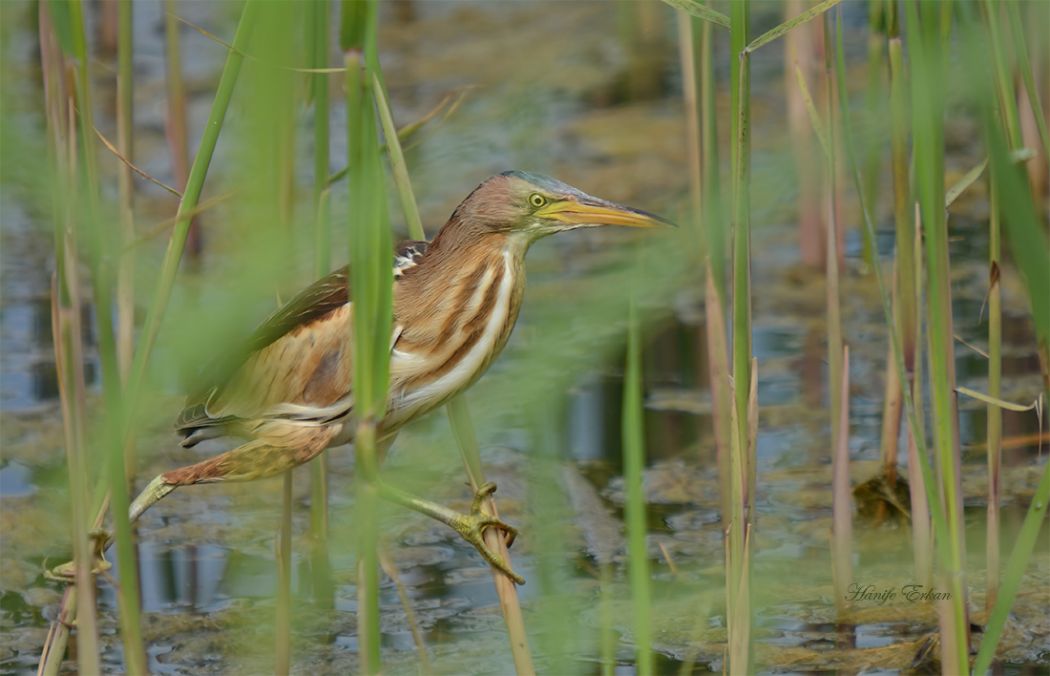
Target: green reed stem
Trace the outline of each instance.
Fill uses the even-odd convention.
[[[875,227],[870,208],[864,198],[859,162],[852,141],[848,96],[846,96],[844,54],[842,46],[842,31],[838,30],[836,47],[836,74],[839,86],[839,104],[842,110],[843,140],[865,227],[874,235]],[[927,450],[924,427],[915,402],[921,399],[917,396],[919,379],[916,375],[916,389],[904,388],[904,403],[910,430],[917,449],[917,455],[922,482],[927,496],[937,496],[937,486]],[[940,500],[932,500],[929,504],[935,535],[934,540],[939,560],[947,561],[948,528],[944,510]],[[886,286],[880,266],[876,265],[873,269],[887,328],[894,327],[894,321],[890,294]],[[894,363],[901,381],[905,383],[907,374],[901,340],[898,332],[890,330],[889,335],[891,341]],[[916,296],[921,299],[922,288],[919,282],[921,278],[921,263],[917,257],[915,263]],[[920,233],[916,230],[916,242],[920,241]],[[920,366],[916,360],[916,372]]]
[[[701,166],[700,215],[706,242],[705,309],[710,388],[712,392],[713,412],[723,528],[728,526],[731,510],[730,464],[732,391],[729,385],[730,366],[726,314],[726,264],[727,248],[726,221],[721,193],[717,127],[716,88],[713,54],[714,31],[712,22],[693,19],[690,33],[694,56],[699,53],[698,84]]]
[[[897,332],[897,338],[903,347],[906,375],[910,377],[915,367],[915,338],[917,317],[915,263],[915,231],[912,215],[911,183],[909,173],[909,134],[907,85],[904,68],[903,51],[895,2],[888,2],[886,8],[887,47],[890,78],[889,104],[890,124],[891,166],[896,244],[896,264],[894,270],[894,286],[896,291],[893,300],[895,323],[888,329]],[[887,406],[884,410],[882,453],[885,476],[895,478],[898,452],[897,447],[901,414],[899,403],[891,408],[890,402],[899,402],[902,396],[901,388],[910,387],[910,381],[897,378],[897,387],[886,392]],[[895,374],[891,356],[888,370]]]
[[[838,256],[838,225],[837,218],[839,189],[836,182],[837,170],[839,123],[835,110],[836,92],[834,73],[834,50],[828,47],[824,52],[828,152],[825,167],[825,197],[827,216],[826,243],[825,250],[827,331],[829,374],[829,397],[831,418],[832,442],[831,448],[836,449],[839,445],[840,397],[835,394],[843,381],[843,347]],[[834,45],[834,39],[829,14],[823,14],[824,45]]]
[[[1001,398],[1002,362],[1002,323],[1000,273],[1001,259],[1001,242],[998,188],[996,178],[989,173],[989,250],[988,331],[988,396]],[[986,608],[990,615],[998,594],[1000,553],[999,517],[1002,411],[997,405],[989,404],[986,408],[986,428],[988,479],[988,497],[986,531]]]
[[[254,21],[256,0],[247,0],[239,22],[234,44],[238,48],[229,52],[209,119],[184,193],[176,217],[176,222],[161,269],[161,273],[146,319],[143,335],[135,354],[126,392],[123,422],[126,432],[123,441],[125,447],[133,443],[131,428],[145,377],[148,362],[171,291],[185,242],[191,216],[195,212],[203,185],[243,57],[241,55]],[[123,508],[114,502],[113,509],[114,522],[117,530],[117,541],[130,544],[129,536],[120,534],[130,532],[127,515],[127,495],[125,491]],[[67,597],[59,611],[60,615],[68,617],[71,597]],[[95,522],[100,523],[109,500],[102,500]],[[111,453],[110,461],[124,466],[116,453]]]
[[[88,56],[82,2],[70,2],[70,14],[74,53],[79,63],[76,77],[80,128],[83,152],[85,206],[93,240],[93,290],[97,320],[99,357],[102,367],[103,391],[109,428],[102,433],[108,449],[108,479],[114,517],[117,558],[121,576],[118,598],[121,632],[127,669],[134,673],[144,673],[147,665],[140,632],[138,567],[127,512],[129,501],[125,458],[134,458],[133,450],[123,451],[114,432],[121,426],[121,382],[112,317],[112,304],[115,274],[105,252],[114,240],[112,230],[99,216],[98,200],[99,190],[94,144],[94,128]],[[130,14],[128,9],[123,11],[121,34],[124,39],[125,77],[130,77]]]
[[[81,674],[99,670],[98,638],[94,581],[91,571],[91,550],[87,528],[88,501],[86,467],[83,445],[84,382],[80,322],[80,297],[75,248],[73,190],[76,173],[76,145],[73,129],[73,102],[67,95],[63,75],[66,70],[66,60],[60,48],[63,43],[58,25],[68,25],[68,5],[39,6],[39,40],[47,119],[49,160],[58,190],[53,193],[52,214],[56,268],[51,291],[51,322],[62,417],[70,501],[70,516],[75,585],[67,587],[57,621],[53,621],[41,652],[38,673],[50,676],[59,672],[67,648],[71,623],[75,621],[78,607],[82,610],[77,639],[77,660]],[[61,15],[53,21],[52,14]]]
[[[835,43],[828,12],[822,16],[825,43],[824,57],[828,152],[826,158],[825,194],[827,219],[825,254],[827,331],[829,374],[828,386],[830,415],[831,445],[833,452],[833,577],[836,593],[837,606],[843,611],[851,577],[850,554],[852,533],[850,517],[852,507],[849,487],[848,416],[848,350],[843,346],[838,245],[838,210],[839,188],[837,184],[838,139],[840,123],[836,111],[837,90],[834,71],[834,51],[829,47]]]
[[[699,44],[694,48],[699,54],[699,104],[701,135],[702,170],[701,174],[703,183],[701,192],[705,234],[707,238],[708,267],[712,271],[715,287],[723,308],[726,304],[726,263],[727,247],[726,222],[721,194],[718,140],[716,82],[713,54],[714,36],[711,22],[693,21],[692,37],[696,42],[699,29]],[[722,409],[724,417],[728,417],[728,405]]]
[[[1044,391],[1050,391],[1050,378],[1047,374],[1050,329],[1050,250],[1037,208],[1022,168],[1010,158],[1011,142],[992,102],[996,87],[983,56],[989,52],[987,33],[978,25],[969,6],[963,5],[961,14],[969,48],[966,52],[969,69],[979,80],[975,99],[981,113],[990,160],[990,179],[994,181],[1000,216],[1012,257],[1027,287],[1043,369]],[[1050,465],[1043,468],[1040,481],[1003,572],[1001,585],[983,634],[973,669],[975,673],[985,673],[991,664],[1006,621],[1019,589],[1022,578],[1038,539],[1039,532],[1045,521],[1047,505],[1050,500]]]
[[[278,584],[277,585],[274,672],[279,675],[285,675],[290,672],[291,656],[291,560],[293,471],[285,471],[282,478],[282,508],[276,555]]]
[[[154,346],[171,293],[186,241],[192,215],[195,211],[223,124],[243,60],[243,53],[255,22],[259,6],[258,0],[246,0],[238,24],[233,43],[233,49],[229,50],[209,116],[200,140],[198,151],[191,166],[185,189],[176,214],[176,220],[161,267],[158,281],[150,303],[129,380],[128,417],[133,420],[137,400],[144,381],[148,360]]]
[[[519,676],[535,674],[516,585],[513,580],[493,568],[493,578],[507,630],[516,672]],[[460,395],[453,398],[446,406],[450,424],[460,450],[472,489],[476,491],[486,481],[480,459],[480,451],[469,409],[464,396]],[[511,560],[503,537],[493,528],[484,531],[485,544],[510,566]],[[481,504],[484,512],[498,517],[495,500],[490,496]]]
[[[923,410],[912,408],[911,412],[911,423],[908,428],[908,473],[914,559],[917,582],[927,585],[932,583],[934,545],[931,541],[931,509],[926,488],[929,465],[926,444],[925,419]],[[922,235],[920,229],[913,227],[913,241],[911,249],[914,253],[912,278],[915,282],[912,303],[914,308],[921,308],[924,300],[922,262]],[[913,379],[910,388],[906,385],[901,391],[906,405],[910,392],[911,401],[922,401],[923,391],[923,359],[914,358],[914,371],[907,374]],[[914,346],[923,345],[923,322],[916,321],[913,326],[914,334],[907,338]],[[895,345],[900,346],[903,342],[898,338]]]
[[[833,435],[835,439],[832,464],[833,516],[832,539],[832,568],[837,607],[841,613],[848,606],[847,593],[852,583],[852,494],[849,475],[849,387],[850,383],[849,366],[849,347],[843,346],[841,379],[836,392],[831,392],[831,397],[838,399],[839,419],[833,423]]]
[[[926,3],[920,8],[907,4],[907,18],[914,38],[912,53],[912,105],[916,182],[924,235],[929,292],[927,303],[927,331],[935,454],[942,498],[946,506],[949,543],[947,565],[941,571],[951,593],[950,612],[942,622],[941,654],[944,667],[948,672],[959,673],[967,666],[968,630],[964,576],[965,545],[963,527],[960,457],[954,388],[955,380],[953,328],[944,181],[944,140],[943,43],[938,29],[943,30],[939,3]],[[931,503],[939,497],[928,493]]]
[[[645,462],[644,411],[642,397],[641,345],[635,298],[631,297],[629,308],[627,354],[624,381],[622,430],[624,461],[624,481],[626,488],[625,514],[628,540],[628,566],[632,603],[633,626],[636,649],[636,671],[643,676],[654,674],[652,643],[650,578],[647,544],[646,511],[643,476]]]
[[[996,649],[1018,591],[1032,552],[1036,546],[1040,532],[1046,521],[1047,506],[1050,502],[1050,464],[1044,464],[1042,475],[1020,530],[1017,535],[1003,575],[1003,581],[998,598],[990,613],[974,664],[972,673],[979,674],[987,673],[995,654]]]
[[[327,181],[330,163],[329,84],[327,73],[315,73],[310,80],[311,92],[314,108],[314,179],[313,202],[315,207],[314,272],[319,277],[327,274],[331,266],[331,228],[329,208],[329,191]],[[311,564],[315,602],[325,609],[334,607],[335,586],[332,575],[328,544],[329,535],[328,474],[327,469],[328,455],[325,451],[311,465],[311,496],[310,529],[312,543]],[[309,59],[310,67],[318,69],[328,67],[330,6],[328,0],[312,0],[308,28]]]
[[[1044,160],[1050,161],[1050,134],[1048,130],[1047,118],[1043,111],[1038,88],[1035,83],[1032,65],[1026,44],[1024,28],[1021,17],[1021,3],[1008,1],[1005,5],[1011,33],[1011,37],[1016,54],[1016,62],[1020,71],[1031,109],[1043,147]],[[1037,14],[1036,22],[1045,20],[1045,15],[1039,17]]]
[[[613,603],[612,583],[613,579],[612,564],[606,561],[599,564],[599,659],[601,667],[601,676],[614,676],[616,664],[616,632],[614,628],[613,611],[612,607]]]
[[[358,419],[355,448],[358,469],[356,519],[360,532],[358,540],[358,634],[362,670],[366,673],[379,673],[381,669],[381,638],[379,617],[378,512],[378,493],[374,484],[378,474],[376,426],[385,411],[389,378],[389,348],[392,325],[392,295],[393,275],[390,257],[392,242],[386,205],[386,186],[381,163],[372,78],[376,68],[376,3],[343,3],[343,29],[341,37],[346,75],[347,127],[350,210],[350,286],[353,290],[353,386]]]
[[[1001,8],[1009,3],[990,2],[992,0],[984,0],[981,5],[988,28],[992,56],[995,67],[997,90],[1000,110],[1008,138],[1012,149],[1017,149],[1023,146],[1019,117],[1013,83],[1012,66],[1003,44],[1004,35],[999,25]]]
[[[374,72],[372,84],[395,184],[409,231],[409,236],[419,241],[426,238],[397,131],[379,72]],[[500,572],[493,569],[494,583],[507,629],[516,670],[519,675],[532,674],[534,670],[516,584]],[[457,396],[446,406],[448,417],[472,487],[475,491],[486,482],[480,459],[480,452],[467,401],[464,396]],[[494,529],[486,529],[484,536],[486,545],[510,564],[509,553],[502,536]],[[483,503],[483,510],[493,515],[498,515],[495,499],[490,495]]]
[[[710,24],[691,17],[679,9],[677,16],[679,31],[679,49],[682,68],[690,180],[691,224],[701,258],[706,262],[705,283],[713,286],[714,290],[705,290],[705,295],[714,295],[705,301],[705,325],[709,383],[713,403],[712,412],[722,509],[723,526],[728,524],[730,491],[728,471],[729,401],[728,359],[722,298],[724,293],[724,272],[722,222],[714,219],[716,208],[707,204],[717,198],[709,183],[708,172],[714,172],[716,186],[718,168],[714,137],[709,144],[704,134],[708,132],[713,136],[713,92],[710,35]],[[713,163],[710,154],[716,154]],[[705,108],[701,111],[701,99]],[[718,272],[712,270],[717,264]]]
[[[751,438],[749,420],[752,349],[751,342],[750,255],[750,59],[747,49],[750,0],[741,0],[731,4],[731,146],[733,250],[732,369],[735,404],[731,414],[732,441],[730,451],[731,505],[727,555],[727,613],[730,645],[729,668],[732,672],[749,672],[751,624],[751,610],[748,593],[750,576],[748,547],[754,484],[753,452],[756,440]]]

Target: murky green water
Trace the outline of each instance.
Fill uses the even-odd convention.
[[[493,172],[511,167],[541,170],[614,199],[674,214],[684,201],[685,158],[671,15],[656,13],[664,35],[650,56],[640,90],[635,63],[616,40],[616,18],[609,5],[594,3],[496,3],[416,2],[414,19],[384,14],[380,42],[393,104],[400,121],[416,120],[450,89],[476,85],[456,114],[424,134],[408,155],[429,233],[474,184]],[[754,346],[759,362],[760,427],[754,576],[758,664],[771,671],[900,671],[929,668],[921,658],[937,625],[932,605],[907,598],[901,588],[914,580],[909,529],[898,524],[855,524],[854,579],[865,588],[897,590],[891,601],[859,601],[845,624],[836,616],[829,550],[831,518],[822,281],[800,268],[791,213],[794,195],[781,114],[778,51],[756,57]],[[488,474],[498,484],[501,513],[523,529],[513,551],[515,568],[531,581],[521,591],[534,646],[559,646],[582,672],[599,672],[600,565],[612,566],[610,614],[621,674],[632,672],[632,642],[626,590],[620,452],[621,360],[615,349],[550,391],[546,434],[538,439],[514,405],[507,379],[540,332],[586,332],[590,327],[551,327],[540,322],[610,265],[607,250],[623,242],[614,234],[566,236],[541,243],[530,255],[530,287],[519,328],[502,359],[472,395]],[[2,460],[0,466],[0,673],[31,672],[63,589],[43,577],[44,566],[68,559],[68,508],[50,333],[48,225],[5,186],[2,218]],[[725,639],[719,499],[702,342],[701,288],[696,279],[682,279],[681,292],[656,311],[645,349],[650,549],[654,580],[655,643],[660,673],[721,671]],[[138,549],[145,634],[152,669],[160,673],[267,672],[270,668],[279,480],[246,485],[195,487],[178,491],[142,518]],[[383,520],[384,540],[410,598],[436,673],[505,673],[512,668],[490,575],[475,553],[444,528],[414,515],[392,513]],[[843,309],[851,360],[851,477],[855,486],[876,474],[886,334],[872,279],[860,275],[859,242],[850,223]],[[347,546],[332,546],[337,589],[334,610],[320,610],[311,602],[306,471],[296,477],[295,671],[342,673],[356,666],[354,563]],[[1006,673],[1031,673],[1050,666],[1050,543],[1045,526],[1000,650]],[[977,203],[964,201],[951,219],[956,331],[964,341],[982,346],[986,234]],[[411,480],[422,472],[428,497],[463,507],[468,497],[452,442],[440,413],[406,431],[388,465]],[[984,615],[984,405],[960,401],[970,601],[977,624]],[[1022,288],[1009,273],[1004,279],[1004,398],[1029,402],[1039,391],[1038,366]],[[160,42],[143,38],[136,67],[140,162],[167,179],[161,107],[154,104],[163,70]],[[1003,539],[1007,549],[1030,500],[1044,459],[1030,443],[1004,452]],[[543,510],[534,493],[538,472],[550,471],[569,517],[558,531],[570,553],[554,583],[544,580]],[[417,659],[408,621],[391,580],[384,579],[381,596],[384,655],[390,673],[414,673]],[[192,123],[199,129],[223,52],[195,33],[185,32],[186,69],[194,90]],[[200,459],[198,452],[178,448],[164,418],[141,441],[140,485],[153,474]],[[353,532],[349,449],[331,451],[333,541]],[[99,581],[105,665],[116,670],[121,663],[113,586]],[[985,364],[961,343],[956,352],[959,383],[982,390]],[[564,586],[563,606],[583,639],[566,642],[550,618],[552,584]],[[228,12],[190,3],[184,12],[219,33],[229,30]],[[1034,415],[1004,412],[1004,436],[1017,437],[1038,432]],[[144,2],[137,18],[143,36],[155,35],[159,8]],[[140,211],[162,217],[170,203],[144,187]],[[203,265],[220,261],[228,244],[214,221],[216,236]],[[179,406],[175,376],[156,395],[173,413]],[[963,142],[948,163],[968,168],[973,151]],[[32,41],[11,48],[31,72]],[[893,252],[889,222],[879,238],[884,255]],[[93,336],[87,335],[89,382],[94,382]],[[345,156],[345,137],[335,138],[332,157]]]

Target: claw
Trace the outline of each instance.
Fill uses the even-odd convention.
[[[521,585],[525,583],[525,579],[514,571],[503,557],[490,549],[484,540],[484,532],[486,528],[497,528],[504,532],[506,546],[510,547],[516,538],[518,530],[498,518],[481,511],[482,502],[496,490],[496,484],[486,481],[475,493],[469,515],[460,515],[450,524],[464,539],[475,547],[484,559],[511,579],[517,584]]]
[[[486,482],[479,487],[476,491],[472,501],[471,514],[480,514],[482,502],[496,491],[497,487],[495,483],[491,482]]]
[[[89,532],[89,537],[92,541],[94,550],[93,552],[92,575],[97,575],[110,569],[112,564],[105,558],[104,552],[112,542],[112,535],[102,529]],[[45,571],[45,576],[51,579],[63,582],[72,582],[75,578],[75,562],[70,561]]]

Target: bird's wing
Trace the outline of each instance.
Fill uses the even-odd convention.
[[[351,351],[349,341],[352,304],[348,291],[348,269],[344,267],[316,281],[267,318],[244,344],[225,358],[215,361],[204,375],[206,384],[191,395],[176,421],[175,428],[187,437],[183,444],[191,445],[202,439],[237,432],[237,422],[267,415],[323,416],[332,409],[351,406]],[[416,265],[426,250],[427,242],[406,240],[396,247],[394,259],[395,284],[405,270]]]

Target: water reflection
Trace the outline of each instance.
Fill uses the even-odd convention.
[[[212,612],[228,607],[230,597],[272,597],[273,583],[266,584],[250,574],[250,570],[269,569],[271,581],[275,576],[275,564],[251,557],[214,544],[190,544],[174,547],[160,543],[146,541],[138,544],[138,553],[141,603],[144,611],[151,612],[173,611]],[[113,608],[117,603],[114,589],[107,585],[102,588],[100,603]],[[113,576],[119,580],[119,570],[114,560]]]

